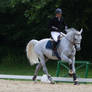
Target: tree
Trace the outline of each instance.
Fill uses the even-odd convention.
[[[91,35],[90,36],[91,31],[90,31],[92,27],[91,26],[91,22],[92,16],[91,18],[92,12],[92,0],[57,0],[59,1],[55,0],[0,0],[0,42],[7,43],[9,43],[6,45],[14,44],[14,46],[18,45],[19,46],[25,46],[29,40],[34,39],[38,39],[38,40],[43,38],[50,37],[49,35],[50,33],[48,29],[48,24],[49,18],[50,18],[55,15],[55,9],[58,8],[58,7],[63,9],[63,14],[66,24],[68,24],[69,27],[74,27],[79,30],[80,28],[84,28],[82,29],[86,30],[83,34],[84,38],[83,43],[83,45],[88,44],[90,43],[90,39]],[[88,46],[86,48],[85,47],[83,52],[85,52],[85,48],[86,49],[90,47],[92,45]],[[89,34],[89,39],[88,37]],[[89,51],[88,49],[87,51]]]

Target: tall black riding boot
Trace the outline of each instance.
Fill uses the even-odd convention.
[[[53,49],[54,53],[59,60],[61,60],[61,59],[57,51],[57,44],[59,43],[54,41],[53,44]]]

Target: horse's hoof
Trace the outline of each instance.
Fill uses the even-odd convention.
[[[55,84],[55,80],[54,82],[53,80],[49,83],[54,84]]]
[[[51,77],[49,74],[48,78],[51,84],[55,84],[55,82]]]
[[[35,74],[32,79],[34,81],[35,81],[37,76]]]
[[[79,83],[80,82],[76,81],[75,80],[74,85],[79,85]]]

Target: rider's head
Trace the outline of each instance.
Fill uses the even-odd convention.
[[[62,9],[58,8],[56,10],[56,16],[59,18],[61,18],[62,14]]]

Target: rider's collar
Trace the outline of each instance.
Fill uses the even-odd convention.
[[[58,18],[59,21],[60,21],[61,18],[56,17],[58,16],[55,17]]]

